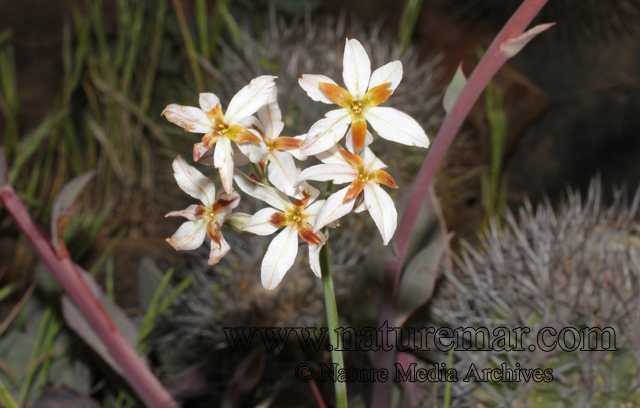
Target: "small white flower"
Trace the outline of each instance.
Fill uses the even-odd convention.
[[[394,91],[402,79],[402,65],[400,61],[393,61],[379,68],[371,74],[370,59],[362,46],[356,39],[346,40],[343,64],[343,79],[346,85],[346,90],[324,75],[304,75],[298,80],[301,86],[313,100],[329,104],[335,103],[342,108],[330,111],[320,120],[313,125],[301,147],[301,152],[308,155],[317,154],[327,150],[340,141],[351,123],[352,142],[347,140],[347,146],[353,145],[354,153],[367,145],[366,130],[368,121],[381,137],[401,144],[428,147],[430,142],[423,129],[413,118],[393,108],[379,107]]]
[[[251,116],[265,104],[275,84],[273,76],[261,76],[252,80],[250,84],[241,89],[231,100],[225,114],[223,114],[219,99],[214,93],[201,93],[199,102],[201,109],[173,104],[168,105],[162,113],[170,121],[190,132],[204,134],[201,142],[194,145],[193,155],[194,161],[198,161],[213,145],[217,144],[213,158],[214,166],[219,169],[224,189],[229,195],[232,191],[232,181],[234,168],[233,153],[231,141],[235,142],[243,153],[252,159],[252,151],[261,141],[259,135],[252,127],[256,120]]]
[[[326,237],[322,232],[314,232],[313,226],[321,207],[325,204],[325,200],[313,201],[317,195],[317,190],[307,190],[302,192],[304,198],[296,200],[292,203],[286,195],[275,188],[261,184],[240,172],[236,172],[234,179],[241,190],[253,197],[265,202],[273,207],[260,210],[247,221],[242,228],[243,231],[259,235],[269,235],[284,227],[283,229],[270,244],[263,260],[261,270],[261,280],[264,287],[269,290],[274,289],[294,263],[298,252],[298,236],[308,243],[310,267],[317,277],[321,276],[319,257],[320,248],[326,243]]]
[[[316,156],[325,164],[310,167],[304,170],[299,176],[298,183],[308,180],[326,181],[332,180],[337,184],[351,183],[348,187],[341,189],[329,197],[318,215],[314,228],[315,231],[351,212],[359,194],[364,190],[364,204],[371,215],[381,234],[386,246],[394,234],[397,224],[397,213],[392,198],[377,184],[383,184],[393,188],[398,188],[392,177],[382,169],[387,167],[371,151],[368,147],[365,147],[361,157],[337,146]]]
[[[304,136],[288,137],[279,136],[284,127],[282,115],[277,102],[277,92],[274,88],[266,104],[257,111],[261,127],[256,126],[255,129],[261,133],[264,143],[260,144],[261,152],[257,154],[261,159],[261,163],[269,181],[279,190],[290,196],[297,198],[303,198],[302,193],[294,185],[298,176],[298,170],[292,157],[305,161],[307,157],[299,152],[299,148]]]
[[[184,210],[171,212],[165,216],[181,216],[187,218],[187,222],[183,223],[172,237],[166,240],[177,250],[194,250],[201,246],[206,235],[211,239],[211,250],[208,264],[213,265],[218,263],[220,259],[226,255],[230,248],[222,235],[220,228],[225,223],[231,224],[237,228],[244,224],[249,216],[245,214],[232,214],[232,209],[236,207],[241,199],[235,190],[228,194],[222,189],[216,197],[214,184],[204,175],[186,162],[182,157],[178,156],[173,162],[174,176],[180,188],[189,195],[200,200],[204,205],[192,205]]]

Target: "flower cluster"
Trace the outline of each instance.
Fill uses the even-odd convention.
[[[168,241],[176,250],[190,250],[200,247],[206,235],[212,240],[209,264],[214,265],[230,250],[221,232],[222,225],[227,224],[249,234],[270,235],[280,231],[270,244],[262,263],[261,279],[266,290],[275,288],[296,260],[299,238],[308,245],[310,266],[317,276],[321,276],[319,253],[328,236],[320,230],[326,226],[335,226],[340,218],[351,212],[368,211],[379,230],[386,246],[393,236],[397,223],[397,212],[390,196],[379,184],[397,188],[394,180],[368,146],[373,142],[373,137],[367,129],[368,122],[381,138],[408,145],[428,148],[429,140],[421,126],[411,117],[393,108],[379,106],[390,97],[402,79],[402,64],[398,61],[391,62],[372,72],[368,54],[357,40],[347,38],[343,62],[344,89],[329,78],[321,75],[303,75],[298,82],[311,99],[329,104],[337,104],[340,108],[329,112],[312,126],[307,134],[293,137],[281,136],[284,126],[277,100],[274,76],[261,76],[253,80],[233,97],[224,114],[218,97],[211,93],[200,93],[200,108],[170,104],[163,112],[167,119],[190,132],[204,134],[202,141],[194,145],[193,161],[214,165],[219,171],[223,189],[216,197],[214,183],[179,156],[173,163],[174,175],[181,189],[203,203],[166,216],[184,216],[187,220]],[[233,180],[241,191],[270,205],[253,215],[232,212],[241,199],[233,187]],[[349,184],[323,200],[318,200],[319,192],[307,180]],[[310,154],[315,156],[323,163],[299,171],[294,160],[305,161]],[[261,174],[248,176],[234,168],[252,162]],[[345,136],[344,148],[338,143]]]

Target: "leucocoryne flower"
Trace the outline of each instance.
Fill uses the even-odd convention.
[[[321,207],[325,204],[325,200],[314,201],[318,194],[318,190],[306,184],[299,186],[303,198],[292,202],[285,194],[273,187],[267,186],[252,179],[240,172],[236,172],[234,179],[240,189],[249,195],[265,202],[273,207],[260,210],[247,221],[242,228],[243,231],[259,235],[270,235],[284,227],[282,231],[272,240],[263,259],[261,270],[261,280],[264,287],[269,290],[274,289],[294,263],[298,252],[298,235],[309,245],[309,260],[312,271],[320,278],[321,270],[319,260],[319,251],[326,241],[326,236],[321,232],[314,232],[314,224]]]
[[[327,181],[332,179],[335,184],[351,183],[348,187],[341,189],[329,197],[318,215],[314,228],[315,231],[351,212],[354,208],[358,195],[364,191],[364,204],[377,226],[386,246],[394,234],[397,224],[397,213],[392,198],[377,184],[383,184],[393,188],[398,188],[393,178],[386,172],[382,170],[386,165],[376,157],[367,146],[362,152],[362,156],[348,152],[337,145],[317,156],[324,164],[310,167],[301,172],[298,178],[298,184],[307,180]],[[355,212],[363,211],[362,207]]]
[[[263,141],[259,146],[260,151],[257,156],[270,183],[287,195],[297,198],[303,198],[302,193],[294,185],[298,176],[298,172],[293,157],[299,160],[306,160],[307,156],[300,153],[299,148],[304,136],[288,137],[279,136],[284,127],[282,115],[277,102],[277,92],[274,88],[266,104],[257,111],[259,121],[254,121],[254,129],[261,133]]]
[[[393,61],[379,68],[371,74],[371,66],[369,58],[362,45],[355,39],[347,40],[343,60],[343,79],[347,88],[346,90],[324,75],[304,75],[299,80],[299,84],[313,100],[329,104],[335,103],[342,108],[330,111],[311,127],[301,147],[301,153],[308,155],[318,154],[331,148],[344,136],[350,123],[352,141],[347,137],[346,147],[354,146],[352,152],[357,152],[368,143],[366,130],[368,121],[380,136],[388,140],[407,145],[413,145],[425,148],[429,146],[429,140],[421,126],[411,117],[393,108],[378,106],[390,96],[402,80],[402,65],[400,61]]]
[[[214,93],[201,93],[199,100],[200,108],[182,106],[175,104],[168,105],[162,113],[170,121],[190,132],[204,134],[201,142],[194,145],[193,156],[194,161],[198,161],[215,143],[216,145],[212,164],[219,170],[224,190],[231,195],[234,165],[231,141],[235,142],[240,150],[254,163],[260,161],[256,155],[256,150],[262,141],[257,131],[251,128],[253,123],[252,115],[266,103],[275,85],[273,76],[261,76],[252,80],[250,84],[244,87],[232,98],[225,113],[223,115],[219,99]]]
[[[166,240],[177,250],[194,250],[201,246],[207,235],[211,240],[211,250],[208,263],[212,265],[217,263],[226,255],[230,248],[223,236],[220,229],[222,225],[226,223],[240,229],[249,218],[249,214],[231,213],[238,204],[241,197],[234,191],[229,195],[222,189],[216,197],[214,184],[209,179],[196,169],[188,164],[182,157],[178,156],[173,163],[174,176],[180,188],[189,195],[201,201],[203,205],[192,205],[184,210],[171,212],[165,216],[181,216],[187,218],[187,222],[183,223],[172,237]]]

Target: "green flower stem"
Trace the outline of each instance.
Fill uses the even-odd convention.
[[[258,163],[252,163],[253,168],[263,184],[267,186],[271,185],[270,184],[267,178]]]
[[[329,328],[331,347],[332,345],[331,354],[333,363],[338,365],[338,370],[344,369],[344,362],[341,348],[341,338],[338,334],[339,323],[336,300],[331,267],[328,239],[320,250],[320,263],[322,279],[325,297],[325,305],[327,313],[327,320]],[[336,408],[347,408],[347,395],[345,382],[336,381],[334,385],[336,397]],[[329,181],[326,186],[324,197],[326,199],[331,195],[333,188],[333,181]],[[328,227],[322,231],[328,236]],[[336,336],[332,336],[335,332]]]
[[[327,313],[327,320],[329,328],[330,342],[332,347],[331,352],[332,362],[337,365],[337,371],[344,369],[344,363],[341,348],[341,338],[338,331],[339,324],[336,300],[331,268],[328,241],[327,241],[320,251],[320,262],[325,299],[325,305]],[[336,397],[336,408],[347,408],[347,398],[346,383],[342,381],[335,381],[334,385]]]
[[[20,408],[20,407],[1,381],[0,382],[0,401],[2,404],[8,408]]]

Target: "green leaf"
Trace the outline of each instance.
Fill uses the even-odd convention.
[[[443,101],[443,105],[446,112],[449,112],[455,103],[460,94],[464,88],[467,82],[467,80],[462,70],[462,61],[458,67],[451,82],[447,88]]]

